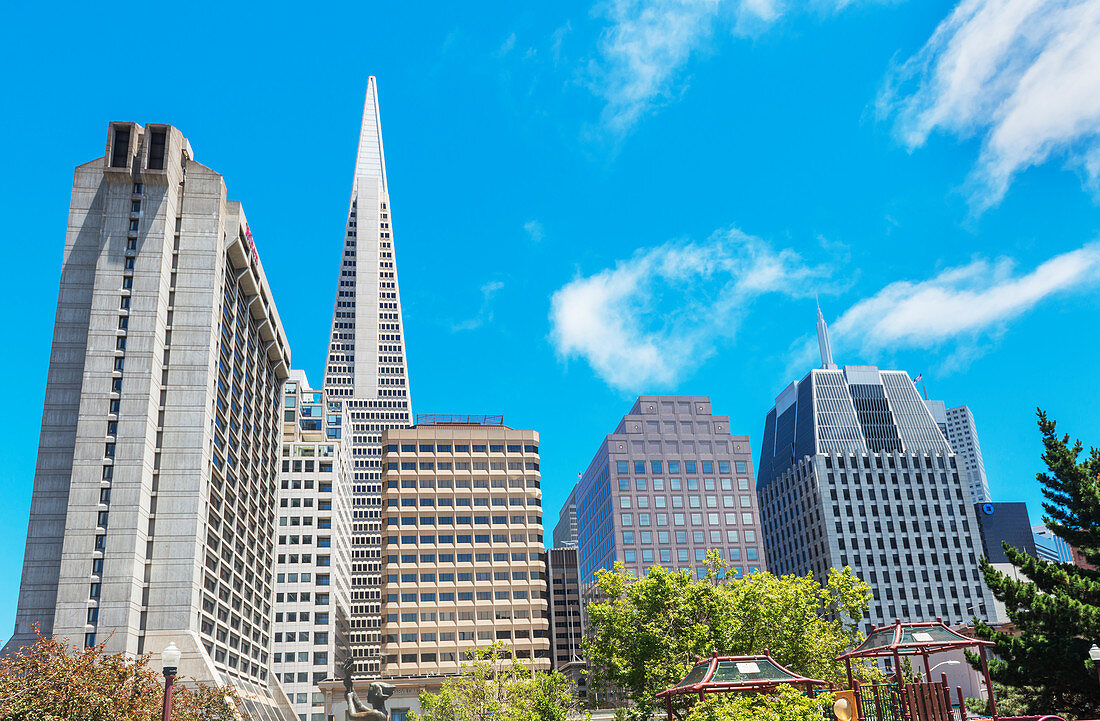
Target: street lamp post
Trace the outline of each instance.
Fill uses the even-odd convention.
[[[176,678],[178,666],[181,656],[181,650],[171,641],[161,654],[163,667],[162,671],[165,679],[165,687],[163,698],[162,721],[171,721],[171,710],[174,682]]]
[[[1098,674],[1098,680],[1100,680],[1100,646],[1094,643],[1089,650],[1089,657],[1093,662]]]
[[[961,662],[957,660],[947,660],[939,663],[933,666],[929,671],[929,676],[931,676],[931,671],[933,671],[937,668],[944,665],[956,665]],[[928,679],[931,680],[931,678]]]

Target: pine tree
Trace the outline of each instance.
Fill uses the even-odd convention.
[[[976,623],[978,636],[996,642],[994,650],[998,658],[989,664],[994,682],[1020,692],[1028,713],[1056,713],[1087,718],[1100,716],[1100,682],[1088,652],[1094,642],[1100,642],[1100,571],[1088,570],[1066,563],[1053,563],[1038,559],[1005,544],[1005,555],[1027,580],[1015,580],[995,570],[985,558],[981,565],[987,583],[996,598],[1003,602],[1016,633],[999,632],[981,620]],[[1079,440],[1071,443],[1068,435],[1058,436],[1055,425],[1040,408],[1037,415],[1045,449],[1042,458],[1049,472],[1036,474],[1046,500],[1044,520],[1052,532],[1080,550],[1087,561],[1100,566],[1100,449],[1093,448],[1081,462],[1083,446]]]

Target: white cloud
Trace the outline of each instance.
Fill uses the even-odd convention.
[[[593,65],[595,79],[591,88],[607,101],[601,118],[604,126],[616,134],[626,133],[647,111],[678,94],[675,84],[692,55],[701,49],[718,29],[745,35],[762,31],[780,19],[787,9],[785,0],[610,0],[598,7],[610,22],[599,42],[599,59]],[[812,0],[791,6],[828,13],[835,12],[864,0]],[[895,0],[874,0],[878,2],[891,2]]]
[[[505,284],[501,281],[489,281],[481,286],[482,302],[477,314],[471,318],[452,324],[451,328],[452,332],[474,330],[493,320],[492,303],[494,298],[499,291],[503,289]]]
[[[551,300],[551,339],[561,357],[581,357],[610,385],[627,391],[674,384],[679,376],[710,356],[719,340],[733,336],[741,316],[753,299],[767,293],[782,293],[793,296],[812,295],[814,285],[823,283],[828,273],[824,267],[808,265],[793,249],[775,250],[760,239],[733,229],[716,233],[703,243],[672,243],[639,251],[632,257],[593,275],[577,277],[554,293]]]
[[[972,207],[980,211],[1000,202],[1016,174],[1058,156],[1082,171],[1094,189],[1100,189],[1100,0],[963,0],[935,31],[922,50],[891,73],[879,101],[880,112],[897,114],[897,132],[910,150],[920,146],[937,130],[964,138],[981,137],[981,152],[969,181]]]
[[[985,335],[1001,331],[1007,323],[1054,294],[1071,290],[1100,280],[1100,244],[1089,244],[1075,250],[1052,257],[1027,273],[1017,274],[1012,259],[1000,259],[994,262],[978,258],[966,265],[945,270],[933,278],[922,281],[900,281],[889,284],[877,293],[854,304],[829,328],[838,345],[850,351],[857,350],[868,361],[885,350],[908,347],[935,348],[954,340],[973,347]]]
[[[545,236],[545,232],[541,223],[536,220],[528,220],[523,226],[525,231],[532,242],[539,243]]]

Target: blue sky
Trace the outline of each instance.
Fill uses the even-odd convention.
[[[291,343],[294,363],[320,382],[366,77],[378,76],[414,407],[422,412],[503,413],[507,424],[541,431],[547,537],[573,481],[637,393],[705,394],[756,447],[773,397],[813,364],[814,295],[829,318],[838,363],[872,363],[924,373],[930,396],[974,409],[995,500],[1026,500],[1038,523],[1036,405],[1048,409],[1067,431],[1100,444],[1100,415],[1095,411],[1100,139],[1100,1],[1047,3],[1042,15],[1026,3],[839,0],[612,0],[603,3],[353,4],[341,7],[189,5],[185,14],[150,5],[127,16],[76,4],[21,4],[9,9],[0,37],[3,95],[0,189],[8,276],[0,294],[11,328],[0,364],[18,402],[9,409],[3,483],[0,632],[11,627],[18,587],[73,167],[102,154],[108,120],[173,123],[190,139],[197,159],[225,175],[231,198],[242,200]]]

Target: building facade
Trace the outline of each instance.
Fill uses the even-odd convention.
[[[673,569],[691,569],[702,577],[706,553],[713,549],[731,563],[734,576],[765,568],[749,441],[746,435],[731,435],[728,416],[712,415],[709,396],[640,396],[610,435],[605,437],[575,489],[577,524],[579,577],[582,584],[592,584],[597,570],[622,562],[626,569],[639,575],[654,564]]]
[[[1044,525],[1032,526],[1033,538],[1036,549],[1036,557],[1055,563],[1074,563],[1072,550],[1068,543],[1056,535]]]
[[[826,580],[829,569],[849,566],[870,585],[873,594],[867,626],[884,625],[899,617],[914,621],[941,617],[950,624],[964,623],[976,615],[988,618],[993,601],[977,565],[983,551],[974,508],[954,454],[907,373],[868,366],[837,366],[823,353],[822,366],[784,389],[766,418],[759,468],[759,493],[769,565],[775,574],[812,574],[820,583]],[[828,336],[819,312],[819,335]]]
[[[974,503],[988,503],[992,500],[973,413],[967,405],[946,409],[948,441],[958,460],[961,460],[961,467],[968,490]]]
[[[500,641],[507,643],[520,659],[541,670],[550,667],[538,438],[536,431],[508,429],[499,416],[420,416],[413,428],[385,430],[384,483],[382,672],[387,678],[456,674],[465,652]]]
[[[1011,546],[1033,557],[1038,557],[1034,536],[1025,502],[1005,502],[1001,503],[974,503],[974,510],[981,536],[983,555],[993,564],[1009,563],[1002,544],[1006,542]]]
[[[347,216],[323,387],[331,399],[344,401],[344,441],[350,446],[352,503],[351,594],[350,651],[355,660],[355,674],[377,674],[380,669],[381,546],[380,523],[381,508],[382,432],[388,428],[410,426],[411,410],[402,314],[376,84],[373,75],[368,81],[351,194]]]
[[[587,677],[581,653],[581,641],[583,637],[583,627],[581,593],[576,546],[549,549],[546,553],[546,566],[549,625],[551,644],[551,667],[562,673],[569,681],[576,698],[584,700],[587,696]]]
[[[553,547],[557,548],[570,547],[576,547],[577,543],[576,494],[576,486],[574,486],[559,513],[559,518],[553,533]]]
[[[239,203],[227,199],[223,177],[195,160],[188,140],[173,126],[111,122],[104,155],[78,167],[75,172],[15,632],[8,650],[33,641],[32,625],[79,646],[104,642],[108,652],[155,653],[174,641],[183,652],[179,673],[209,683],[231,683],[241,689],[245,710],[260,718],[294,718],[282,690],[268,675],[270,665],[276,497],[279,465],[281,391],[291,357],[249,225]]]
[[[350,595],[350,457],[342,439],[342,402],[327,398],[323,392],[312,389],[303,371],[292,370],[283,390],[283,435],[278,510],[272,667],[300,719],[308,721],[326,721],[324,703],[318,684],[326,678],[336,678],[347,653]]]

